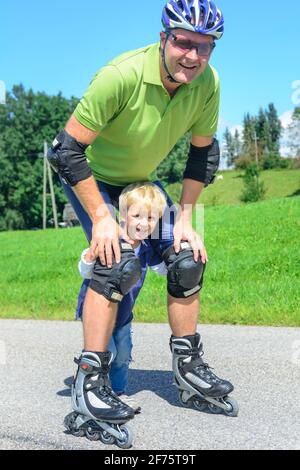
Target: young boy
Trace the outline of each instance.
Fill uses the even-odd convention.
[[[113,353],[113,360],[110,375],[113,390],[121,399],[138,412],[141,408],[133,400],[123,396],[128,382],[128,370],[131,359],[132,343],[132,331],[131,322],[133,318],[132,310],[136,299],[145,279],[146,271],[149,265],[156,273],[167,275],[167,267],[155,253],[148,239],[154,232],[161,217],[167,205],[166,197],[158,186],[149,182],[145,183],[135,183],[128,186],[121,193],[119,200],[120,223],[134,242],[133,247],[135,255],[139,257],[142,269],[142,274],[140,279],[127,295],[123,299],[119,305],[116,325],[107,349]],[[94,265],[96,260],[93,256],[90,248],[83,251],[78,267],[81,275],[86,279],[81,290],[77,307],[77,318],[81,317],[85,295],[92,275]]]

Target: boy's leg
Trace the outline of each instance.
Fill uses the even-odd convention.
[[[116,355],[112,363],[111,371],[110,375],[113,389],[117,394],[122,394],[125,392],[128,382],[128,375],[129,363],[131,362],[132,342],[132,330],[131,321],[125,325],[121,327],[116,328],[113,334],[113,338],[116,350]]]
[[[89,351],[103,352],[107,351],[107,347],[115,325],[117,313],[118,304],[111,302],[101,295],[91,289],[88,289],[83,308],[83,319],[84,341],[84,350]]]
[[[131,356],[132,346],[132,328],[131,321],[122,327],[116,328],[113,334],[113,341],[116,348],[116,355],[112,363],[110,374],[110,378],[112,383],[112,387],[115,393],[120,396],[122,402],[126,404],[133,409],[136,414],[141,412],[141,406],[135,399],[124,394],[128,384],[129,365],[132,359]]]

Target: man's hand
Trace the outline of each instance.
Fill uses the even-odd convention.
[[[204,245],[199,235],[193,229],[190,217],[185,215],[182,211],[179,211],[175,220],[173,235],[174,233],[174,249],[177,254],[180,250],[180,241],[184,240],[189,242],[194,252],[194,259],[197,263],[199,255],[200,250],[202,264],[205,264],[208,260],[206,250]]]
[[[113,257],[113,253],[118,264],[121,260],[120,243],[120,238],[133,245],[134,242],[120,226],[110,213],[107,214],[94,220],[92,232],[91,250],[95,257],[99,256],[102,265],[107,265],[108,269],[112,267]]]

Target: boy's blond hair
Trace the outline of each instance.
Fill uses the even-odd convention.
[[[119,198],[119,206],[120,214],[123,218],[131,205],[141,205],[150,212],[155,212],[160,217],[162,217],[164,211],[167,206],[166,198],[162,190],[158,186],[153,183],[149,182],[139,182],[128,185],[124,188]]]

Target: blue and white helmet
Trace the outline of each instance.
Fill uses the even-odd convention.
[[[210,35],[219,40],[222,36],[224,31],[224,20],[222,12],[220,11],[212,0],[169,0],[164,7],[162,15],[162,23],[165,30],[179,28],[205,35]]]

